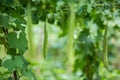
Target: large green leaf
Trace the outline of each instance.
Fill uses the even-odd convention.
[[[24,63],[23,60],[21,56],[15,56],[14,58],[14,62],[17,67],[21,69],[22,68]]]
[[[3,66],[9,70],[7,71],[13,72],[11,71],[15,70],[16,66],[14,63],[15,62],[11,59],[8,59],[3,62]]]
[[[14,56],[14,58],[8,59],[5,60],[2,65],[6,68],[9,69],[7,70],[11,72],[17,69],[21,69],[23,66],[24,62],[21,56]]]
[[[12,48],[18,49],[21,54],[22,54],[26,51],[27,47],[27,42],[28,42],[26,38],[26,35],[21,33],[19,34],[19,38],[17,38],[17,34],[14,32],[12,32],[7,35],[9,47]]]

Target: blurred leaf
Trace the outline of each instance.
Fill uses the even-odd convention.
[[[34,24],[38,24],[39,22],[39,18],[38,11],[34,11],[34,13],[33,11],[31,16],[32,18],[32,23]]]
[[[8,27],[9,21],[9,16],[5,14],[4,15],[0,15],[0,27]]]
[[[5,38],[4,37],[0,37],[0,44],[4,44],[5,42]]]
[[[48,23],[53,24],[54,24],[55,20],[55,18],[54,17],[50,17],[49,19],[48,17]]]
[[[3,0],[2,3],[4,5],[8,6],[9,7],[13,7],[15,2],[15,0]]]
[[[39,19],[42,21],[45,21],[46,19],[45,11],[44,10],[41,14]]]
[[[79,42],[86,41],[88,37],[90,34],[89,29],[86,29],[86,28],[80,33],[79,37],[79,41],[81,41]]]
[[[13,26],[13,29],[17,31],[22,30],[23,34],[25,31],[25,26],[23,26],[27,23],[26,22],[23,18],[16,18],[16,20],[14,21],[16,25],[17,26]]]
[[[87,6],[87,13],[90,13],[92,9],[90,2]]]
[[[4,10],[4,12],[11,16],[15,18],[20,18],[24,15],[25,11],[24,13],[24,8],[16,6],[17,7],[6,7]]]
[[[84,11],[84,6],[80,6],[77,11],[76,13],[79,17]]]
[[[21,79],[19,80],[29,80],[29,78],[25,76],[23,76],[19,78]]]
[[[22,73],[27,77],[30,79],[28,80],[37,80],[35,76],[31,70],[29,69],[23,69]]]

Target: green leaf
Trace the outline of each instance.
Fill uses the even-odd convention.
[[[9,80],[13,80],[13,78],[11,76],[7,79]]]
[[[79,17],[84,11],[84,6],[80,6],[77,11],[76,13]]]
[[[83,41],[88,39],[86,39],[89,35],[90,34],[89,29],[85,29],[80,33],[79,37],[79,41]]]
[[[9,48],[7,52],[7,54],[14,55],[16,55],[16,49],[12,48]]]
[[[49,18],[48,19],[48,23],[53,24],[54,24],[55,20],[55,18],[53,17]]]
[[[19,78],[21,79],[19,80],[29,80],[29,78],[25,76],[23,76]]]
[[[8,59],[3,62],[3,67],[7,68],[9,70],[7,71],[13,72],[11,71],[15,70],[16,66],[14,63],[15,62],[11,59]]]
[[[14,58],[14,62],[17,67],[21,69],[22,68],[24,63],[23,60],[21,56],[15,56]]]
[[[90,13],[92,9],[91,4],[88,4],[87,7],[87,12]]]
[[[27,23],[26,22],[23,18],[16,18],[16,20],[14,21],[16,25],[17,26],[13,26],[13,29],[17,31],[22,30],[23,34],[25,31],[25,26],[23,26]]]
[[[24,73],[22,74],[29,78],[29,80],[37,80],[34,74],[30,69],[26,69],[24,68],[22,72]]]
[[[45,13],[41,15],[40,18],[41,21],[45,21],[46,19]]]
[[[6,68],[7,68],[9,72],[11,72],[17,69],[22,69],[22,68],[24,64],[24,62],[21,56],[14,56],[13,60],[12,58],[10,59],[6,59],[3,63],[2,65]]]
[[[67,35],[69,29],[67,28],[69,28],[68,25],[69,20],[68,19],[69,14],[68,13],[64,13],[62,17],[57,23],[59,26],[60,24],[60,27],[62,31],[62,32],[59,36],[61,37]]]
[[[15,0],[2,0],[3,5],[6,5],[8,7],[13,7],[14,5]]]
[[[54,15],[50,15],[49,17],[48,15],[48,23],[53,24],[54,24],[55,20],[55,16]]]
[[[13,32],[12,32],[7,35],[9,47],[12,48],[19,49],[20,54],[22,54],[26,51],[27,47],[27,42],[28,42],[26,38],[25,34],[21,33],[19,34],[19,38],[17,38],[17,34]]]
[[[39,22],[38,11],[34,11],[33,13],[32,11],[32,17],[31,15],[32,19],[32,23],[34,24],[38,24]]]
[[[9,16],[5,14],[4,15],[0,15],[0,27],[8,27],[9,21]]]
[[[0,37],[0,44],[4,44],[5,42],[5,38],[4,37]]]
[[[79,50],[83,53],[87,54],[91,54],[92,50],[94,47],[94,45],[92,39],[88,37],[90,34],[89,29],[87,29],[85,28],[80,34],[78,38],[79,39],[78,44],[78,50]]]
[[[1,27],[0,29],[0,33],[3,33],[3,31]]]

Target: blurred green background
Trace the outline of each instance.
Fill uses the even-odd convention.
[[[43,9],[41,7],[40,13],[42,13],[41,15],[34,16],[37,14],[33,14],[33,20],[34,22],[36,18],[36,22],[35,24],[31,22],[32,28],[31,35],[32,33],[32,52],[26,51],[24,55],[25,59],[29,61],[30,65],[28,66],[34,73],[38,80],[120,80],[120,36],[120,25],[119,20],[120,22],[120,18],[119,16],[115,17],[113,17],[119,14],[119,13],[117,9],[111,14],[111,12],[107,9],[105,9],[105,13],[103,13],[103,8],[102,8],[98,6],[98,9],[94,9],[92,5],[92,3],[87,3],[87,6],[84,2],[84,0],[79,1],[78,0],[79,4],[75,3],[75,7],[73,11],[77,12],[71,15],[69,14],[69,10],[64,9],[68,9],[68,5],[69,3],[72,5],[70,1],[59,0],[53,3],[52,4],[52,0],[48,0],[48,3],[51,4],[57,5],[57,9],[54,5],[52,10],[47,9],[50,11],[47,16],[50,16],[46,25],[47,25],[48,35],[48,49],[46,59],[43,57],[44,29],[45,16],[44,15],[42,12]],[[103,55],[102,51],[104,46],[103,41],[104,30],[107,25],[108,27],[108,60],[109,66],[108,64],[108,69],[105,68],[103,62]],[[7,70],[6,68],[0,67],[0,77],[4,78],[8,78],[10,74]],[[4,57],[5,57],[10,55],[6,55],[4,46],[0,44],[0,61],[2,58],[4,62]],[[74,26],[74,30],[70,32],[69,28],[70,24]],[[19,80],[29,80],[26,76],[22,76]],[[49,15],[54,15],[55,20],[50,22],[49,20],[53,18],[51,17],[54,17]],[[71,35],[69,37],[69,34],[73,34],[73,43],[71,40]],[[109,2],[110,1],[105,0],[105,2],[109,7]],[[93,3],[100,4],[94,0],[91,0]],[[36,6],[39,1],[35,1],[37,2],[35,5],[36,9],[34,10],[38,11]],[[75,16],[76,17],[74,22],[72,24],[72,20]],[[39,16],[41,20],[41,21],[37,20],[37,16]],[[54,7],[56,10],[55,14],[54,12]],[[27,26],[26,31],[26,32],[28,36],[27,30]],[[44,0],[40,1],[44,3]],[[111,11],[111,6],[110,9]],[[72,14],[72,9],[71,12]],[[63,20],[62,22],[60,21]]]
[[[30,61],[31,65],[30,68],[32,69],[36,76],[38,80],[86,80],[85,77],[86,77],[82,71],[81,69],[80,69],[75,72],[69,72],[69,67],[67,61],[66,46],[66,42],[67,44],[68,39],[65,35],[65,37],[59,37],[59,36],[61,33],[61,29],[56,25],[47,24],[48,28],[49,40],[48,44],[49,44],[47,56],[47,59],[45,59],[44,60],[42,51],[43,49],[43,39],[44,35],[43,30],[43,24],[45,24],[41,22],[37,25],[34,25],[33,29],[33,33],[34,51],[35,54],[31,55],[26,52],[25,55],[24,55],[27,60]],[[113,30],[114,35],[116,35],[117,38],[111,37],[108,42],[109,47],[108,51],[109,51],[108,55],[109,54],[108,58],[109,60],[109,70],[107,70],[104,66],[102,60],[98,68],[99,76],[100,77],[96,78],[97,73],[93,75],[93,80],[119,80],[120,78],[120,62],[119,64],[120,58],[120,54],[119,56],[120,48],[120,32],[118,31],[114,32]],[[77,65],[78,67],[82,65],[84,65],[85,62],[78,65]],[[94,29],[92,25],[91,30]],[[75,38],[78,35],[74,35]],[[73,68],[75,68],[74,65]],[[94,35],[94,32],[93,33]]]

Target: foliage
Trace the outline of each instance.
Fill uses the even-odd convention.
[[[58,25],[62,31],[59,37],[64,37],[66,36],[68,40],[67,46],[66,54],[68,61],[66,61],[68,70],[68,72],[74,71],[74,73],[78,71],[80,69],[83,74],[84,78],[85,79],[90,80],[97,79],[99,80],[101,77],[99,73],[99,68],[102,61],[109,71],[109,67],[107,59],[107,55],[109,51],[109,49],[107,53],[108,38],[109,39],[115,36],[113,31],[110,34],[109,29],[110,29],[114,31],[118,31],[119,29],[119,24],[109,25],[110,20],[111,21],[115,21],[116,18],[119,17],[119,9],[120,1],[118,0],[0,0],[0,45],[4,45],[5,51],[7,55],[6,57],[1,60],[0,61],[0,66],[3,68],[8,69],[8,71],[5,70],[5,75],[8,75],[5,77],[4,75],[1,79],[18,80],[23,77],[30,80],[37,80],[35,76],[31,70],[29,66],[30,64],[23,56],[26,51],[29,50],[29,53],[34,54],[34,52],[32,48],[33,45],[32,40],[32,25],[34,24],[38,24],[40,21],[45,23],[44,30],[44,50],[43,48],[44,57],[46,57],[47,50],[48,44],[48,39],[49,35],[47,32],[48,27],[47,24]],[[27,31],[29,32],[25,32],[25,29],[29,30]],[[74,70],[72,67],[74,63]],[[75,38],[73,37],[76,36]],[[95,75],[96,77],[93,76]]]

